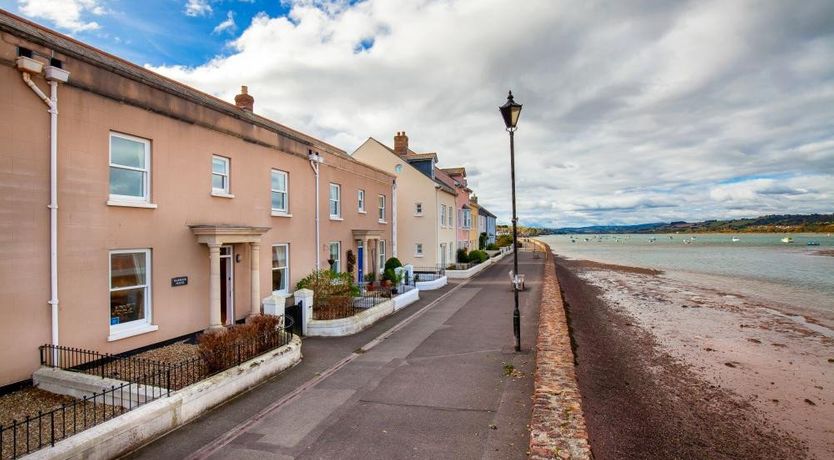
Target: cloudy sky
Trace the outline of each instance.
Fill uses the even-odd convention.
[[[371,136],[391,145],[395,131],[406,130],[414,151],[437,151],[442,166],[465,166],[481,202],[506,221],[510,215],[509,142],[497,109],[510,87],[524,107],[516,136],[519,213],[523,224],[565,226],[742,217],[776,213],[834,212],[834,1],[627,1],[371,0],[364,1],[118,0],[0,0],[2,7],[229,101],[243,84],[249,85],[257,113],[322,138],[350,152]]]

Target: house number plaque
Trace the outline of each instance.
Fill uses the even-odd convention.
[[[171,286],[173,287],[184,286],[188,284],[188,277],[186,276],[177,276],[179,277],[175,277],[171,278]]]

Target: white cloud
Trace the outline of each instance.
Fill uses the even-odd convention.
[[[223,32],[227,32],[232,33],[238,28],[234,20],[234,11],[227,11],[227,19],[222,22],[216,26],[213,30],[212,34],[218,34]]]
[[[233,53],[192,69],[173,65],[155,70],[230,101],[242,83],[248,85],[261,114],[352,150],[370,135],[390,145],[395,131],[407,130],[414,150],[439,152],[441,164],[478,169],[470,180],[484,205],[506,220],[510,212],[508,140],[497,110],[510,87],[524,108],[516,137],[519,210],[522,221],[562,226],[582,224],[685,220],[780,212],[832,212],[834,157],[834,3],[824,0],[794,4],[745,2],[562,2],[542,0],[509,3],[498,0],[343,1],[293,0],[288,17],[257,16],[232,44]]]
[[[41,18],[53,22],[59,29],[63,29],[73,33],[99,29],[100,25],[96,22],[84,20],[83,16],[87,13],[100,16],[106,14],[106,10],[99,0],[18,0],[18,6],[22,14],[34,18]]]
[[[205,16],[210,15],[213,11],[212,7],[207,0],[187,0],[184,11],[186,15],[194,17],[199,16]]]

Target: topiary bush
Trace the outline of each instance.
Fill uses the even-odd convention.
[[[467,263],[469,260],[467,249],[463,248],[457,250],[456,255],[456,261],[459,263]]]
[[[402,267],[402,263],[395,257],[388,258],[384,265],[384,272],[390,269],[392,270],[396,268]],[[385,279],[384,277],[383,275],[383,279]]]

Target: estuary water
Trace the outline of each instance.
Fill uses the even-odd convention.
[[[834,237],[826,234],[791,234],[792,244],[780,241],[786,234],[768,234],[678,234],[552,235],[538,237],[550,245],[555,253],[569,258],[590,260],[605,263],[662,270],[666,276],[725,292],[757,298],[788,314],[799,314],[834,328]],[[807,246],[808,241],[817,242],[820,246]]]

